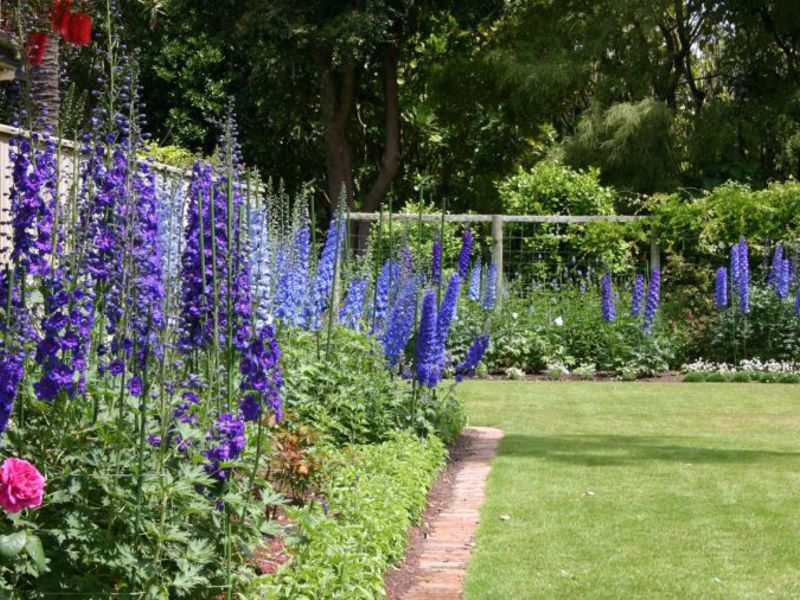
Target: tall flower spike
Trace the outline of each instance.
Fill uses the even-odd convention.
[[[458,274],[453,274],[449,281],[447,290],[440,307],[437,317],[437,334],[442,353],[444,353],[449,335],[452,322],[456,315],[457,304],[460,293],[461,285],[461,279]]]
[[[749,313],[750,309],[750,285],[749,262],[749,253],[746,241],[743,236],[738,243],[737,262],[738,270],[736,279],[739,295],[739,301],[738,310],[744,314]]]
[[[384,322],[386,318],[390,303],[390,297],[393,267],[391,261],[387,260],[381,269],[376,282],[374,302],[371,328],[373,334],[382,332],[384,327]]]
[[[644,295],[644,274],[637,274],[633,286],[631,302],[631,309],[630,313],[632,317],[638,317],[641,313],[641,305]]]
[[[798,289],[797,294],[795,300],[793,314],[796,316],[800,316],[800,289]]]
[[[339,317],[340,322],[346,327],[356,331],[360,331],[369,282],[368,278],[357,276],[350,281],[343,306],[340,310]]]
[[[384,352],[390,367],[394,367],[398,365],[408,343],[413,330],[417,297],[417,280],[412,277],[403,284],[394,303],[385,331],[381,338],[384,348]]]
[[[428,289],[423,296],[421,317],[416,342],[416,374],[417,380],[421,385],[431,388],[435,387],[441,379],[441,372],[443,359],[442,346],[438,338],[437,327],[436,297],[434,290]]]
[[[725,267],[721,267],[716,270],[715,287],[715,301],[717,308],[723,308],[727,307],[729,302],[728,293],[728,272]]]
[[[474,374],[476,368],[482,359],[488,347],[490,339],[487,334],[480,334],[474,339],[467,352],[462,363],[456,366],[455,370],[457,382],[461,380],[464,376],[470,376]]]
[[[471,261],[471,256],[473,240],[473,235],[471,229],[468,228],[464,231],[462,241],[462,246],[458,260],[458,273],[461,277],[463,281],[466,281],[469,274],[469,269]]]
[[[783,258],[784,258],[783,246],[780,243],[776,245],[773,255],[771,267],[768,279],[769,285],[777,288],[781,272]]]
[[[789,263],[788,259],[782,259],[776,284],[776,292],[778,297],[782,300],[786,299],[789,294],[789,277],[790,279]]]
[[[601,308],[603,321],[612,322],[616,320],[615,304],[612,283],[610,273],[606,272],[601,281]]]
[[[497,294],[498,272],[496,263],[492,260],[487,267],[486,279],[483,299],[482,304],[483,309],[487,311],[495,309]]]
[[[341,215],[337,215],[331,220],[325,243],[313,282],[312,297],[308,303],[307,312],[307,325],[310,330],[318,330],[322,324],[322,315],[328,307],[336,273],[336,264],[341,254],[344,237],[344,220]]]
[[[468,294],[469,299],[475,302],[480,301],[481,295],[482,264],[480,258],[478,258],[473,266],[471,276]]]
[[[643,322],[643,330],[649,334],[652,330],[658,310],[660,298],[660,292],[661,274],[659,269],[654,269],[651,274],[647,294],[645,310]]]
[[[730,266],[729,271],[731,287],[732,290],[738,290],[738,278],[740,270],[739,263],[740,252],[739,251],[739,244],[733,244],[730,249]]]
[[[438,238],[433,242],[431,270],[431,280],[434,285],[439,285],[442,281],[442,244],[441,239]]]
[[[236,418],[230,413],[225,413],[218,418],[212,431],[208,436],[207,440],[211,446],[204,454],[209,461],[205,466],[206,472],[221,481],[226,480],[229,474],[228,470],[224,468],[223,463],[232,461],[238,458],[246,445],[245,426],[243,421]]]
[[[242,374],[242,378],[240,386],[244,396],[239,406],[245,421],[256,421],[261,414],[263,404],[268,403],[270,409],[279,423],[283,418],[283,405],[281,392],[283,385],[283,377],[279,364],[281,353],[276,337],[275,330],[272,325],[265,325],[256,334],[242,353],[240,361],[240,370]]]

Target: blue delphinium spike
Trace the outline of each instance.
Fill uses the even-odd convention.
[[[428,289],[423,296],[421,317],[416,342],[416,377],[418,382],[425,387],[434,387],[440,382],[443,355],[437,332],[437,321],[436,298],[434,290]]]
[[[773,254],[772,263],[768,279],[769,285],[777,288],[781,272],[783,257],[783,248],[781,244],[777,244]]]
[[[637,274],[635,278],[632,292],[630,313],[632,317],[637,317],[641,315],[642,302],[644,295],[644,274]]]
[[[470,376],[474,374],[476,368],[482,359],[488,347],[490,339],[487,334],[480,334],[474,339],[467,352],[462,363],[458,364],[455,369],[456,377],[457,381],[461,381],[464,376]]]
[[[475,302],[479,302],[481,297],[481,288],[482,266],[480,258],[478,258],[475,262],[472,270],[468,294],[469,299]]]
[[[661,273],[658,269],[654,269],[651,274],[647,294],[643,324],[643,330],[647,333],[651,333],[659,307],[660,295]]]
[[[471,259],[473,236],[472,232],[469,228],[464,231],[462,241],[462,246],[458,260],[458,273],[461,277],[463,281],[466,281],[468,276]]]
[[[486,280],[482,305],[483,309],[488,311],[495,308],[497,296],[497,283],[498,275],[497,266],[494,261],[489,263],[487,270]]]
[[[431,280],[434,285],[439,285],[442,281],[442,242],[438,237],[433,243],[431,270]]]
[[[788,259],[782,259],[776,283],[776,292],[778,297],[782,300],[786,299],[789,294],[789,263]]]
[[[737,284],[739,295],[739,299],[738,310],[742,313],[748,313],[750,310],[750,285],[749,262],[749,251],[746,241],[743,236],[738,243],[737,272]]]
[[[461,287],[461,279],[458,274],[453,274],[449,281],[447,290],[440,307],[437,318],[437,334],[443,353],[449,336],[452,322],[456,315],[456,309]]]
[[[413,331],[417,293],[417,282],[415,278],[410,278],[402,286],[396,297],[389,316],[385,330],[381,337],[385,353],[389,366],[393,368],[399,364]]]
[[[339,320],[347,328],[357,331],[361,329],[361,324],[367,293],[369,281],[366,277],[356,276],[349,283],[345,299],[339,314]]]
[[[722,308],[727,307],[729,302],[728,295],[728,272],[725,267],[721,267],[716,270],[715,287],[715,300],[717,308]]]
[[[610,273],[605,273],[601,281],[601,310],[603,320],[607,322],[613,322],[616,318],[614,298]]]

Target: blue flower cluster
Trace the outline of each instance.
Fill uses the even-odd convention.
[[[727,307],[729,303],[728,292],[728,270],[724,267],[719,267],[716,272],[715,283],[715,303],[718,308],[723,308]]]
[[[423,296],[421,315],[416,344],[416,379],[423,386],[432,388],[437,386],[442,376],[443,350],[443,341],[438,334],[436,299],[435,290],[428,289]]]
[[[348,286],[344,303],[339,312],[339,321],[346,327],[356,331],[360,331],[369,284],[369,279],[361,276],[355,276],[351,280]]]
[[[486,277],[484,293],[482,301],[482,306],[484,310],[489,311],[494,309],[496,304],[497,298],[498,270],[495,262],[491,261],[488,266],[486,273]]]
[[[475,262],[475,263],[472,269],[468,293],[469,299],[475,302],[479,302],[481,298],[481,292],[482,264],[479,257]]]
[[[601,281],[601,309],[603,321],[612,322],[616,320],[615,303],[613,295],[613,288],[610,273],[606,272]]]
[[[641,313],[642,303],[644,296],[644,285],[645,279],[643,274],[637,274],[634,281],[631,300],[631,306],[630,315],[633,317],[639,317]]]
[[[661,275],[660,270],[654,269],[651,273],[647,293],[643,322],[643,331],[647,333],[651,333],[656,317],[660,300],[660,295]]]

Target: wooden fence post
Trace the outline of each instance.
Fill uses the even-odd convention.
[[[502,215],[492,215],[491,235],[493,244],[492,249],[492,258],[497,270],[497,306],[501,305],[503,294],[503,286],[504,282],[503,267],[503,228],[504,220]]]
[[[651,233],[650,246],[650,269],[651,273],[656,270],[661,271],[661,263],[660,250],[657,236],[654,232]]]

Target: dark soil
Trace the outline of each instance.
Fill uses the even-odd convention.
[[[562,377],[559,381],[569,382],[582,381],[607,382],[612,381],[622,381],[614,372],[598,372],[593,379],[583,380],[579,376],[572,374]],[[683,381],[683,375],[679,372],[666,372],[654,377],[641,378],[634,381],[637,382],[666,382],[671,383]],[[550,381],[546,374],[538,374],[527,374],[520,380],[527,381]],[[488,380],[497,381],[512,380],[501,373],[488,376],[482,379]],[[480,380],[481,378],[475,378],[473,379]]]
[[[410,588],[416,577],[419,569],[419,557],[421,550],[422,541],[427,538],[431,530],[431,524],[439,513],[447,506],[452,495],[453,486],[458,472],[464,467],[463,459],[469,452],[471,440],[462,434],[453,444],[448,447],[449,455],[448,463],[445,469],[440,475],[432,487],[428,495],[428,505],[421,519],[420,525],[410,528],[408,532],[408,548],[405,559],[398,565],[389,568],[384,577],[386,590],[390,600],[400,600],[406,590]]]

